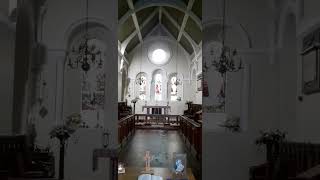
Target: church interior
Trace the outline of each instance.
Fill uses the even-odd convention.
[[[143,167],[145,163],[144,157],[147,151],[150,155],[150,166],[156,171],[163,171],[163,173],[155,174],[164,178],[169,177],[170,168],[175,157],[181,154],[186,156],[185,160],[188,166],[187,175],[189,179],[201,179],[201,156],[202,116],[202,90],[199,85],[202,73],[202,0],[183,1],[186,10],[173,3],[150,3],[140,4],[134,1],[118,0],[118,49],[119,53],[118,60],[119,73],[118,78],[118,99],[119,103],[118,116],[119,121],[118,130],[118,136],[119,142],[122,146],[119,158],[119,162],[124,164],[128,173],[119,174],[119,179],[126,179],[132,175],[133,167]]]
[[[320,135],[319,131],[320,79],[320,1],[314,0],[93,0],[0,0],[0,34],[1,80],[5,83],[1,86],[0,157],[0,180],[104,180],[146,180],[150,179],[169,180],[235,180],[320,180]]]

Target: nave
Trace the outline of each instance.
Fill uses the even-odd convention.
[[[186,169],[186,174],[182,174],[180,178],[188,177],[191,179],[201,179],[202,173],[201,167],[202,151],[202,120],[200,115],[201,113],[201,106],[196,104],[188,104],[188,109],[184,111],[184,115],[150,114],[131,114],[132,108],[124,103],[119,103],[119,114],[125,115],[119,120],[118,127],[118,138],[120,146],[119,163],[128,172],[120,173],[118,177],[122,180],[138,178],[141,174],[141,172],[146,166],[146,152],[150,153],[150,166],[152,170],[151,174],[154,174],[163,178],[173,178],[174,172],[174,164],[176,161],[176,156],[180,155],[184,160],[183,164]],[[163,112],[160,106],[152,106],[152,109],[158,109],[158,111]]]
[[[195,179],[240,180],[318,180],[320,176],[320,136],[319,132],[320,102],[320,0],[89,0],[0,0],[0,69],[1,74],[0,169],[0,179],[31,180],[106,180],[128,179],[137,180],[143,173],[157,175],[165,178],[175,175],[183,176],[192,173]],[[174,151],[178,152],[178,158],[174,159]],[[171,149],[170,143],[178,145]],[[166,147],[165,153],[159,153]],[[160,142],[155,143],[150,137]],[[118,163],[119,151],[121,155]]]
[[[154,159],[151,163],[151,166],[155,167],[159,167],[163,168],[171,166],[173,159],[172,155],[174,152],[179,153],[187,153],[187,163],[189,167],[191,167],[193,173],[196,179],[201,179],[201,162],[190,153],[187,146],[185,144],[183,138],[178,131],[172,130],[152,130],[139,129],[135,133],[131,138],[126,146],[120,154],[119,159],[120,162],[125,162],[125,166],[131,167],[136,166],[144,166],[144,154],[146,149],[153,153]]]

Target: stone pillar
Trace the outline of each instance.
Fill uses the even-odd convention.
[[[26,124],[28,110],[29,106],[28,98],[28,84],[30,84],[30,78],[32,59],[32,47],[35,45],[34,30],[35,32],[33,15],[34,9],[31,2],[26,0],[19,3],[19,7],[17,13],[16,34],[15,53],[14,76],[14,85],[13,100],[12,123],[12,132],[16,134],[24,133],[24,128]]]
[[[64,82],[65,62],[65,51],[63,50],[48,50],[48,60],[50,68],[51,81],[52,83],[50,90],[51,88],[51,95],[53,95],[54,99],[52,99],[53,104],[52,107],[54,112],[53,115],[52,119],[55,123],[53,124],[59,124],[63,122],[63,112],[64,104],[63,106],[64,96]]]

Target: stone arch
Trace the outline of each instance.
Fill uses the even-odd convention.
[[[65,50],[68,50],[68,48],[71,42],[79,36],[83,35],[84,33],[86,21],[88,19],[84,18],[81,18],[73,23],[69,26],[64,34],[64,38],[63,36],[64,41],[63,45]],[[111,39],[115,39],[111,36],[111,30],[108,28],[103,19],[91,17],[88,18],[89,24],[88,22],[89,28],[89,34],[92,34],[92,29],[96,28],[101,30],[100,34],[95,34],[97,35],[105,42],[108,47],[110,47],[111,46],[110,41]]]
[[[242,24],[231,21],[225,25],[231,30],[232,30],[239,35],[242,40],[243,43],[244,41],[244,48],[253,48],[254,45],[253,44],[251,35],[248,29]],[[218,41],[219,39],[219,34],[221,34],[221,21],[215,20],[210,20],[203,23],[204,30],[203,30],[205,33],[209,31],[215,31],[216,36],[209,40],[210,41]],[[227,35],[225,36],[228,36],[228,32]]]
[[[56,80],[61,88],[58,89],[56,93],[56,102],[58,102],[57,106],[62,110],[57,111],[56,116],[62,119],[65,112],[64,107],[65,81],[65,72],[67,60],[67,52],[72,42],[78,39],[84,34],[85,30],[85,24],[87,19],[85,17],[74,22],[68,27],[63,36],[63,51],[64,51],[62,59],[64,61],[57,65],[57,72],[61,72],[63,75],[58,76]],[[88,18],[89,24],[89,30],[90,35],[95,34],[95,29],[98,37],[97,39],[101,40],[110,51],[111,53],[107,54],[107,58],[104,63],[104,69],[107,73],[108,66],[110,70],[110,65],[115,63],[108,61],[109,59],[114,60],[117,58],[113,52],[112,48],[117,47],[116,44],[112,41],[114,38],[109,27],[105,23],[102,19],[98,18]],[[106,86],[105,89],[105,102],[107,102],[109,97],[106,96],[111,93],[112,93],[110,87]],[[112,77],[106,76],[105,79],[105,84],[110,83],[114,81]],[[105,114],[108,114],[110,110],[107,108],[105,108]]]
[[[34,17],[34,4],[29,1],[22,1],[18,8],[16,28],[15,58],[15,62],[19,62],[14,64],[14,92],[13,99],[12,124],[12,129],[14,133],[25,133],[27,123],[27,119],[23,117],[27,117],[30,110],[34,101],[35,83],[34,79],[36,74],[31,71],[31,69],[34,64],[33,51],[36,44],[35,31],[36,31],[34,26],[35,22]]]
[[[283,46],[284,36],[285,31],[286,29],[287,21],[290,16],[294,16],[296,20],[296,24],[297,23],[297,19],[296,12],[295,4],[291,3],[288,3],[284,8],[284,9],[280,15],[279,22],[279,24],[277,32],[278,32],[277,36],[278,38],[277,47],[280,48]]]
[[[64,58],[63,71],[64,73],[62,83],[63,81],[63,94],[69,93],[69,95],[74,95],[74,93],[70,93],[70,88],[75,88],[76,92],[78,92],[78,88],[82,93],[81,88],[83,87],[79,87],[82,81],[80,77],[84,76],[78,71],[66,71],[67,67],[68,60],[67,59],[67,55],[73,45],[76,45],[82,41],[84,36],[86,32],[86,17],[70,25],[66,32],[64,37],[65,43],[65,51],[66,53]],[[88,23],[88,29],[89,39],[94,39],[92,40],[99,44],[100,47],[103,52],[102,57],[104,67],[105,68],[101,70],[106,70],[106,65],[108,62],[109,56],[105,54],[109,51],[106,50],[111,46],[109,42],[110,40],[110,34],[107,27],[99,22],[99,19],[93,18],[89,18]],[[81,105],[81,101],[79,105],[75,100],[76,99],[69,96],[63,95],[62,100],[63,104],[63,108],[62,115],[66,115],[72,111],[77,112],[78,110],[78,104],[80,113],[82,110]],[[78,85],[69,86],[70,82],[76,83]],[[82,97],[82,94],[80,92],[79,97]],[[71,100],[66,100],[66,98],[71,98]],[[68,108],[72,106],[72,109]],[[91,76],[96,76],[92,74]],[[69,82],[64,82],[68,80]],[[68,102],[70,104],[68,107]],[[107,76],[104,78],[107,79]],[[65,74],[68,73],[68,75]],[[67,106],[64,105],[67,104]],[[98,72],[101,73],[103,72]]]
[[[190,79],[189,77],[190,81],[195,80],[194,78],[193,80],[192,74],[193,76],[193,72],[197,73],[197,67],[196,63],[192,63],[190,66],[189,71],[189,75]]]

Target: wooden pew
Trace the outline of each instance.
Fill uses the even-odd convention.
[[[190,150],[193,148],[196,152],[196,157],[199,159],[201,159],[202,149],[202,124],[191,119],[187,117],[183,116],[179,116],[180,130],[184,138],[185,143],[190,145],[189,146]]]
[[[27,161],[23,158],[27,157],[28,152],[26,136],[0,136],[0,160],[1,158],[0,165],[0,177],[18,176],[22,176],[24,171],[25,161]]]
[[[280,179],[287,180],[285,179],[296,180],[313,180],[320,179],[320,144],[316,144],[295,142],[284,142],[279,144],[279,148],[272,148],[270,153],[272,157],[269,161],[263,164],[256,166],[250,167],[250,180],[267,180]],[[318,169],[314,169],[317,165]],[[308,172],[312,170],[312,173]],[[310,177],[307,176],[308,173]]]
[[[184,114],[183,115],[189,118],[194,120],[198,120],[199,119],[198,114],[198,112],[202,110],[202,106],[203,105],[199,104],[188,103],[187,106],[188,104],[188,109],[184,111]]]
[[[135,115],[131,115],[124,117],[119,120],[118,123],[118,143],[122,145],[122,143],[128,139],[133,133],[134,135],[135,129]]]
[[[29,143],[27,136],[23,135],[16,136],[0,136],[0,179],[7,179],[8,177],[12,177],[39,178],[37,177],[49,178],[53,177],[55,173],[54,164],[54,158],[52,153],[46,152],[34,151],[33,147]]]
[[[127,103],[128,102],[118,102],[118,118],[120,119],[127,116],[132,114],[132,107],[128,106]]]

